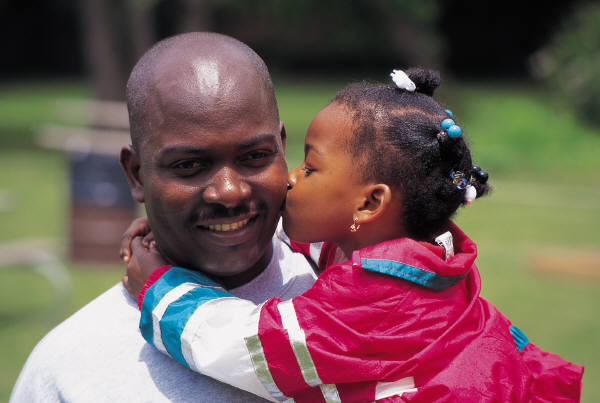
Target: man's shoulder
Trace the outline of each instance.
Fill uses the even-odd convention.
[[[206,402],[218,400],[236,402],[254,402],[262,399],[191,371],[145,343],[138,330],[139,314],[135,301],[130,298],[120,283],[99,296],[56,327],[43,338],[31,354],[20,375],[11,397],[12,403],[37,401],[52,402],[65,401],[82,402],[86,401],[107,402],[115,401]]]
[[[136,316],[140,318],[135,303],[127,294],[123,286],[119,283],[109,289],[81,308],[54,328],[40,341],[32,352],[29,361],[38,359],[40,365],[53,365],[54,361],[44,363],[48,356],[59,354],[62,362],[72,356],[77,360],[78,347],[86,345],[102,335],[101,327],[110,322],[117,322],[122,323],[123,320],[131,320],[135,326]]]
[[[94,375],[85,369],[98,365],[103,356],[109,356],[113,348],[127,339],[130,345],[136,329],[136,314],[139,319],[135,302],[127,294],[120,282],[109,289],[87,304],[54,328],[38,343],[29,356],[25,364],[13,391],[12,400],[19,401],[46,399],[53,401],[56,397],[55,393],[63,383],[75,384],[76,379]],[[124,326],[125,322],[130,322],[130,326]]]
[[[89,324],[96,325],[99,321],[110,320],[117,321],[120,319],[129,319],[139,317],[139,313],[136,305],[136,301],[128,295],[123,285],[120,282],[107,290],[85,305],[53,329],[47,336],[52,337],[54,333],[59,333],[69,332],[76,329],[78,331],[88,329]],[[83,325],[84,329],[80,329]]]

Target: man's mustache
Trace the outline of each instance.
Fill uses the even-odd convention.
[[[194,212],[191,218],[193,222],[198,222],[228,218],[230,218],[245,215],[252,213],[259,213],[266,210],[266,206],[262,204],[258,205],[249,204],[245,204],[230,208],[224,206],[219,204],[215,204],[209,208],[204,207],[202,210]]]

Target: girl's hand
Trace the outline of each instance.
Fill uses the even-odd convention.
[[[165,265],[166,261],[162,257],[154,245],[148,247],[144,246],[142,237],[136,237],[130,242],[131,252],[131,256],[127,264],[127,272],[122,281],[125,287],[131,296],[136,299],[149,276],[158,268]]]
[[[119,254],[121,259],[127,264],[132,256],[131,245],[132,240],[136,237],[143,237],[142,244],[148,249],[152,246],[154,239],[147,217],[143,217],[134,219],[123,235],[121,241]]]

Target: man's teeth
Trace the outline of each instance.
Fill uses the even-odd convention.
[[[208,225],[207,228],[212,231],[222,232],[233,231],[241,228],[247,224],[250,220],[251,219],[245,219],[240,221],[228,224],[220,224]]]

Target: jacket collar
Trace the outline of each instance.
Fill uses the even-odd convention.
[[[467,275],[473,266],[477,253],[476,244],[467,237],[454,223],[450,223],[449,229],[452,234],[456,253],[447,260],[443,259],[441,251],[423,243],[410,238],[400,238],[379,243],[353,252],[352,259],[353,266],[403,279],[433,289],[445,289],[454,285]]]

